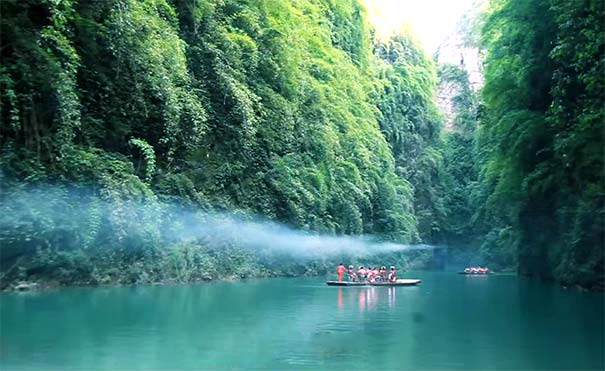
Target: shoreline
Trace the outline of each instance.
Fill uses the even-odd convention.
[[[0,295],[6,293],[20,293],[45,292],[65,288],[91,288],[114,287],[158,286],[167,286],[207,284],[215,282],[240,282],[244,281],[277,278],[291,278],[314,277],[326,276],[326,273],[315,272],[315,274],[308,274],[308,272],[300,274],[281,274],[277,272],[270,272],[272,273],[255,276],[239,277],[235,275],[221,277],[183,281],[172,279],[144,282],[134,282],[130,283],[120,282],[101,283],[81,282],[76,282],[65,284],[55,281],[17,281],[10,284],[0,290]],[[504,272],[494,272],[489,276],[515,276],[534,281],[555,286],[562,290],[592,293],[601,293],[605,292],[602,287],[585,287],[578,284],[566,284],[552,280],[546,279],[506,271]],[[415,271],[438,272],[456,274],[456,271],[422,270]]]

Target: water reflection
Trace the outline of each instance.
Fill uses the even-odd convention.
[[[396,288],[394,287],[391,287],[387,288],[388,292],[388,296],[389,308],[393,308],[395,306],[396,302]]]
[[[393,287],[359,287],[347,289],[338,288],[337,293],[337,304],[340,311],[347,305],[356,304],[360,312],[369,311],[374,311],[381,305],[386,304],[391,309],[396,306],[396,298],[397,288]],[[347,299],[345,304],[345,295]],[[347,294],[343,292],[347,290]]]
[[[26,295],[0,294],[0,369],[59,370],[94,369],[98,370],[133,369],[169,370],[174,369],[242,370],[253,369],[289,370],[334,369],[494,369],[603,369],[603,294],[562,291],[556,287],[507,276],[493,276],[488,279],[470,280],[449,274],[425,272],[423,285],[416,287],[327,287],[320,278],[278,279],[238,282],[218,282],[201,285],[118,287],[91,289],[74,288]]]
[[[366,306],[366,291],[367,290],[363,289],[359,291],[359,300],[358,298],[359,308],[362,313],[365,310]]]

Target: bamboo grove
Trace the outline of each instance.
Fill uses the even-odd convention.
[[[224,211],[260,216],[314,233],[357,235],[370,234],[389,241],[452,245],[452,251],[470,254],[495,267],[589,287],[603,287],[603,3],[596,1],[494,0],[482,18],[481,46],[485,51],[485,87],[481,93],[470,90],[465,72],[456,66],[437,66],[407,34],[376,40],[359,0],[8,0],[2,2],[0,89],[1,267],[4,287],[14,280],[53,280],[62,284],[79,283],[147,282],[168,279],[185,281],[220,275],[218,265],[231,275],[322,273],[322,264],[281,271],[236,246],[218,248],[202,241],[183,243],[166,237],[180,227],[169,223],[172,215],[183,210]],[[459,83],[454,131],[445,131],[434,99],[437,86],[447,80]]]

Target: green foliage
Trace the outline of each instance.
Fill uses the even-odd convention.
[[[478,140],[481,186],[478,216],[482,229],[488,236],[483,249],[500,255],[499,259],[514,263],[515,255],[521,272],[591,287],[603,287],[604,206],[603,139],[605,134],[603,123],[604,80],[603,71],[605,38],[602,31],[605,8],[602,2],[531,1],[494,1],[483,32],[484,43],[487,48],[485,87],[483,93],[487,112],[480,125]]]
[[[371,49],[367,39],[367,27],[357,2],[300,1],[288,2],[261,1],[212,3],[177,1],[177,8],[188,23],[182,30],[189,45],[189,61],[195,77],[206,84],[211,115],[204,145],[193,154],[193,161],[203,161],[206,171],[195,180],[212,195],[218,195],[230,205],[242,206],[300,227],[344,233],[374,232],[379,229],[400,239],[415,235],[415,224],[406,215],[412,212],[403,192],[386,204],[378,200],[378,182],[385,177],[399,190],[409,186],[396,177],[390,152],[376,124],[376,113],[371,100],[373,70],[368,67]],[[397,220],[387,228],[382,224]]]
[[[155,153],[152,146],[151,146],[144,140],[133,138],[128,142],[138,148],[141,152],[145,161],[145,170],[144,172],[146,181],[150,181],[156,169],[155,158]]]
[[[411,183],[414,193],[413,204],[420,234],[418,238],[430,242],[442,242],[441,230],[446,212],[443,202],[442,177],[442,167],[443,157],[440,150],[441,144],[441,121],[434,102],[436,85],[435,69],[431,60],[424,55],[423,51],[416,46],[410,37],[397,36],[386,43],[377,45],[377,54],[380,59],[379,71],[380,85],[378,104],[381,113],[379,120],[381,130],[389,142],[395,159],[398,175]]]
[[[454,65],[436,68],[408,36],[400,35],[386,42],[373,41],[364,10],[357,0],[116,0],[98,1],[2,0],[0,88],[0,192],[3,229],[0,233],[3,278],[47,277],[65,283],[148,282],[171,279],[189,281],[219,277],[320,273],[330,261],[306,267],[293,264],[280,269],[235,246],[210,246],[204,241],[179,242],[166,238],[185,229],[171,222],[179,208],[210,210],[237,209],[274,219],[301,229],[340,234],[374,234],[389,241],[478,244],[481,255],[495,267],[519,266],[519,271],[589,286],[602,286],[604,205],[603,143],[604,37],[602,32],[603,4],[599,2],[493,0],[487,17],[470,21],[469,30],[483,26],[482,41],[487,53],[482,104],[469,86],[465,72]],[[456,85],[454,130],[444,134],[434,101],[437,82]],[[467,44],[476,45],[475,32],[469,32]],[[53,198],[46,209],[39,200]]]
[[[467,72],[457,65],[440,65],[438,71],[439,84],[442,88],[451,90],[454,94],[451,98],[454,113],[452,130],[444,132],[442,149],[444,161],[441,179],[444,187],[443,202],[446,207],[446,218],[442,228],[444,237],[450,246],[451,251],[463,247],[469,247],[477,244],[476,237],[478,233],[474,222],[475,204],[475,195],[478,187],[477,156],[475,149],[475,142],[478,108],[477,94],[471,89]],[[493,258],[486,261],[494,262]]]
[[[432,101],[435,80],[433,64],[405,36],[390,42],[391,61],[377,56],[364,9],[357,0],[139,0],[71,1],[8,0],[0,3],[3,16],[0,79],[0,137],[3,198],[13,200],[52,183],[56,207],[78,213],[78,226],[73,219],[50,218],[33,203],[3,205],[5,213],[30,222],[1,235],[13,253],[2,268],[36,275],[47,266],[61,273],[51,278],[64,282],[72,273],[78,282],[146,282],[163,277],[184,281],[200,279],[199,272],[245,254],[232,249],[222,256],[206,246],[179,246],[163,251],[169,244],[155,221],[172,217],[165,204],[194,209],[242,209],[284,222],[299,228],[341,234],[373,233],[395,241],[418,241],[418,214],[422,229],[440,208],[434,185],[425,193],[423,182],[435,183],[441,154],[431,148],[438,137],[439,123]],[[255,267],[251,256],[232,262],[231,274],[243,277],[254,275],[244,267]],[[85,205],[83,210],[72,210],[71,201]],[[383,135],[393,129],[399,143]],[[73,188],[80,190],[76,200],[71,198]],[[414,108],[408,113],[402,111],[401,104]],[[303,268],[293,267],[287,272],[300,272]],[[73,269],[82,263],[82,273]],[[380,111],[394,109],[394,115]]]
[[[244,207],[298,226],[344,233],[373,232],[374,228],[401,239],[416,235],[406,182],[395,176],[393,160],[379,129],[370,92],[373,88],[372,47],[363,9],[356,1],[303,1],[283,3],[272,1],[115,0],[104,2],[30,2],[3,2],[3,11],[10,21],[3,25],[4,40],[2,77],[3,109],[2,146],[8,154],[2,165],[9,176],[51,178],[99,184],[104,188],[149,187],[170,196],[175,191],[202,205],[207,197],[217,205]],[[387,202],[378,199],[379,183],[386,179],[397,194]],[[53,73],[42,75],[31,66],[47,66]],[[137,176],[147,184],[135,186]],[[165,179],[179,179],[179,186]]]

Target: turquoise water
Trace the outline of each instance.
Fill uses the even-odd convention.
[[[448,273],[416,272],[405,277],[424,279],[419,287],[327,287],[321,278],[273,279],[242,282],[221,282],[193,285],[83,288],[72,288],[36,293],[1,294],[0,369],[90,370],[137,369],[167,370],[198,369],[225,370],[242,369],[297,370],[338,369],[359,370],[445,369],[449,370],[488,369],[524,370],[531,369],[604,369],[604,297],[602,293],[585,293],[509,276],[470,277]]]

